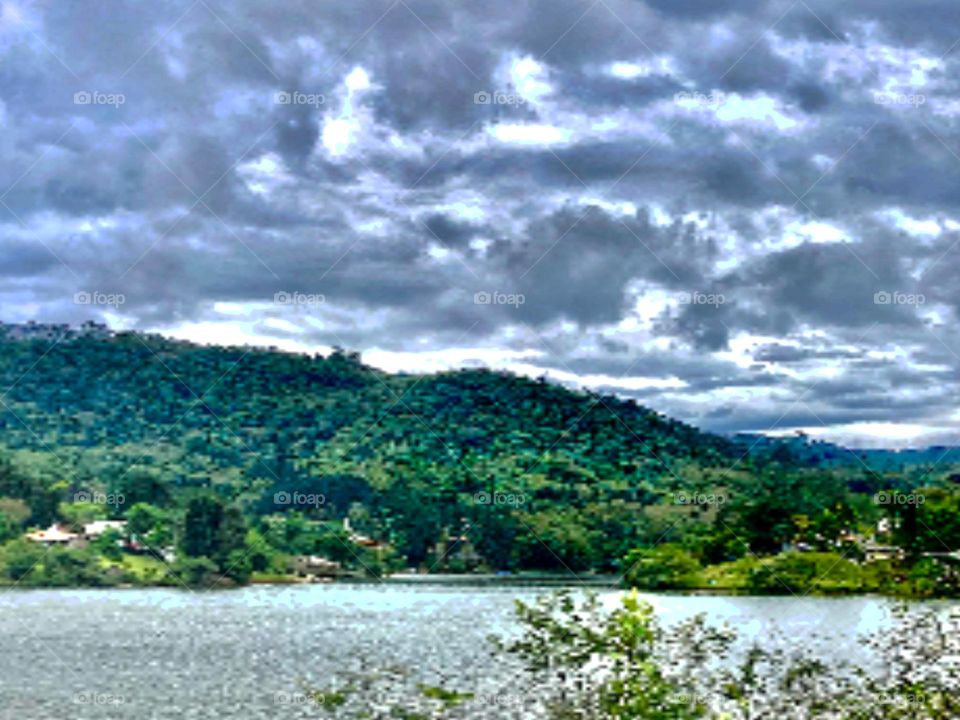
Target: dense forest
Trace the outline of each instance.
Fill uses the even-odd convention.
[[[57,522],[74,528],[94,519],[125,520],[139,547],[175,549],[176,560],[158,570],[193,584],[224,577],[244,583],[252,574],[282,574],[293,555],[318,555],[370,574],[406,567],[423,571],[526,570],[621,573],[640,586],[748,586],[783,592],[781,577],[810,578],[828,554],[853,564],[863,560],[865,540],[897,543],[909,565],[888,568],[876,583],[903,582],[924,554],[960,548],[960,513],[950,464],[915,465],[902,472],[879,472],[862,465],[822,468],[775,442],[763,453],[741,441],[705,433],[627,400],[572,390],[541,380],[476,369],[424,375],[391,375],[364,365],[359,355],[338,349],[324,358],[249,347],[207,347],[144,334],[55,330],[16,334],[8,327],[0,336],[0,532],[0,562],[9,581],[54,583],[94,577],[116,551],[110,541],[78,554],[59,548],[42,562],[21,535]],[[954,576],[939,565],[922,576],[939,591]],[[809,551],[800,562],[778,553],[797,548]],[[876,539],[877,524],[886,518],[890,526]],[[771,576],[771,562],[789,562]],[[909,501],[923,487],[923,503]],[[731,572],[710,575],[718,565]]]

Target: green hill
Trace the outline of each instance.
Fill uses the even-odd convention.
[[[60,521],[76,528],[93,518],[126,519],[151,546],[176,547],[187,579],[231,572],[241,582],[252,571],[281,572],[289,555],[321,554],[354,568],[417,566],[430,570],[507,569],[624,571],[644,549],[673,542],[692,558],[677,567],[709,566],[751,556],[774,554],[792,543],[832,551],[854,532],[868,533],[885,509],[873,497],[883,488],[906,492],[918,483],[953,486],[948,473],[914,479],[879,475],[866,468],[814,468],[786,451],[751,455],[745,446],[667,418],[632,401],[571,390],[543,381],[477,369],[422,375],[392,375],[364,365],[358,355],[340,350],[322,358],[258,348],[201,346],[152,335],[38,325],[0,327],[0,543],[14,544],[13,555],[0,548],[0,567],[31,567],[31,552],[16,539],[26,529]],[[42,580],[98,576],[96,569],[76,570],[76,557],[68,556]],[[933,543],[914,534],[903,541],[919,547]]]
[[[470,523],[502,537],[482,538],[476,529],[471,534],[482,547],[531,526],[526,534],[565,532],[583,535],[554,541],[561,557],[550,558],[539,541],[510,558],[486,546],[485,558],[498,564],[586,567],[602,551],[619,556],[597,529],[616,522],[624,548],[636,540],[633,517],[678,483],[680,472],[696,477],[731,466],[739,456],[736,445],[623,400],[567,390],[553,384],[481,369],[417,376],[387,374],[363,365],[358,355],[337,351],[328,357],[314,357],[256,348],[199,346],[150,334],[61,331],[0,336],[0,387],[7,388],[0,405],[0,440],[20,457],[59,477],[65,500],[78,492],[95,491],[171,505],[192,489],[209,488],[251,517],[289,511],[273,502],[278,492],[324,495],[322,508],[299,508],[319,518],[337,521],[350,514],[365,532],[391,540],[414,562],[425,561],[445,532],[457,534]],[[52,519],[50,507],[33,519],[39,523]],[[567,558],[561,548],[576,545]]]

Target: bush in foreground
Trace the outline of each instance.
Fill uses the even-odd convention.
[[[846,663],[830,666],[789,643],[777,642],[735,653],[731,650],[735,635],[728,629],[711,628],[701,616],[667,630],[659,624],[650,606],[640,601],[635,593],[626,595],[617,609],[606,612],[594,595],[580,600],[565,592],[529,604],[517,603],[524,634],[520,639],[500,646],[523,661],[536,678],[537,691],[552,718],[589,718],[595,720],[751,720],[763,718],[822,718],[826,720],[944,720],[960,717],[960,679],[956,671],[956,659],[960,654],[960,610],[947,615],[942,609],[900,610],[893,630],[866,642],[879,659],[881,671],[876,676]]]

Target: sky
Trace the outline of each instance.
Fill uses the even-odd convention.
[[[482,365],[628,397],[666,414],[716,432],[796,432],[861,446],[901,446],[960,441],[960,335],[956,321],[960,306],[960,5],[954,0],[490,0],[140,1],[3,0],[0,4],[0,321],[82,322],[90,320],[207,343],[268,345],[315,353],[346,346],[377,367],[410,373]]]

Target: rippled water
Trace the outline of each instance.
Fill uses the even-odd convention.
[[[405,672],[407,688],[419,682],[477,694],[460,712],[475,717],[512,717],[517,713],[498,700],[536,692],[516,667],[491,656],[488,636],[514,633],[513,600],[532,600],[546,588],[334,584],[324,585],[250,588],[214,593],[191,593],[173,590],[57,590],[13,591],[0,593],[0,717],[21,720],[108,718],[289,718],[324,717],[323,711],[304,702],[303,686],[324,690],[391,668]],[[818,599],[680,596],[647,596],[667,624],[704,611],[715,622],[729,622],[745,638],[764,639],[775,629],[828,655],[837,654],[850,660],[860,651],[856,636],[881,630],[889,620],[890,602],[875,598]],[[615,593],[608,593],[604,602],[616,603]]]

